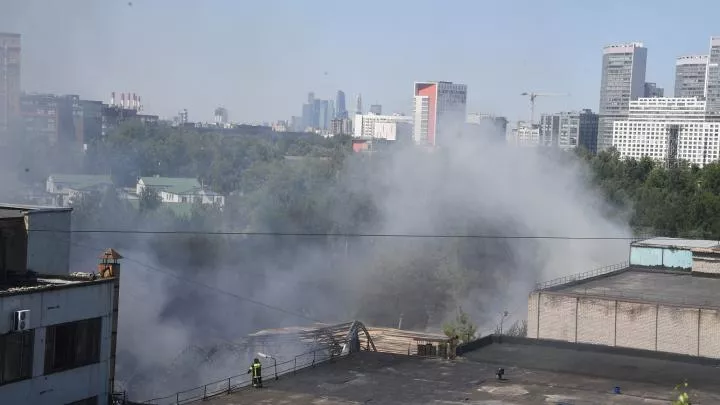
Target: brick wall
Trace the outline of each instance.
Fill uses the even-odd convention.
[[[540,296],[540,292],[533,292],[530,296],[528,302],[527,332],[527,337],[532,338],[538,338],[538,301]]]
[[[617,302],[616,341],[615,346],[634,348],[648,350],[655,350],[656,342],[656,306],[649,304],[632,303],[624,302]]]
[[[720,310],[702,309],[700,313],[700,323],[699,354],[701,356],[715,358],[720,358]]]
[[[657,310],[657,350],[681,354],[694,355],[698,355],[698,325],[699,309],[682,308],[665,306],[660,305]]]
[[[613,346],[615,337],[615,301],[600,299],[580,298],[578,306],[577,325],[578,325],[577,342],[582,343],[600,344]]]
[[[568,296],[548,294],[541,294],[539,305],[539,338],[544,339],[550,339],[574,342],[576,333],[576,312],[578,301],[576,298]]]
[[[716,258],[706,257],[700,257],[696,256],[693,258],[692,271],[697,272],[715,274],[720,274],[720,259]]]
[[[599,298],[565,296],[546,292],[535,292],[530,295],[528,305],[528,337],[640,349],[714,358],[720,358],[720,310],[676,307],[664,305],[610,300]]]

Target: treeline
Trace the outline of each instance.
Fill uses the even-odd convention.
[[[720,164],[713,163],[700,167],[681,162],[668,168],[663,162],[654,161],[648,158],[622,160],[616,151],[611,150],[594,156],[580,153],[589,166],[592,181],[599,186],[604,195],[617,211],[617,215],[627,215],[630,224],[637,233],[647,235],[712,239],[720,239]]]

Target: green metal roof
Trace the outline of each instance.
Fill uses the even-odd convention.
[[[108,175],[93,175],[71,174],[52,174],[49,176],[55,184],[59,183],[65,185],[71,189],[80,190],[106,185],[113,185],[112,178]]]
[[[190,194],[198,192],[202,189],[201,185],[197,179],[193,178],[181,178],[159,177],[140,177],[144,185],[149,187],[156,188],[175,194]]]

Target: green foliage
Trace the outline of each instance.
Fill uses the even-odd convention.
[[[455,336],[459,337],[460,342],[465,343],[474,339],[477,329],[477,328],[470,320],[468,314],[463,311],[459,306],[456,318],[452,321],[444,325],[443,328],[445,335],[451,338]]]
[[[160,207],[162,200],[158,192],[152,188],[147,187],[142,190],[139,196],[139,207],[140,211],[153,211]]]
[[[691,405],[690,396],[688,392],[689,388],[689,384],[686,382],[676,385],[675,390],[678,394],[677,399],[672,402],[673,405]]]

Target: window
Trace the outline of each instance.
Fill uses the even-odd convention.
[[[0,385],[9,383],[29,378],[32,376],[33,349],[34,333],[32,330],[24,332],[0,335]]]
[[[99,362],[100,341],[102,318],[96,318],[53,326],[47,328],[46,337],[45,370],[45,374],[49,374]]]

